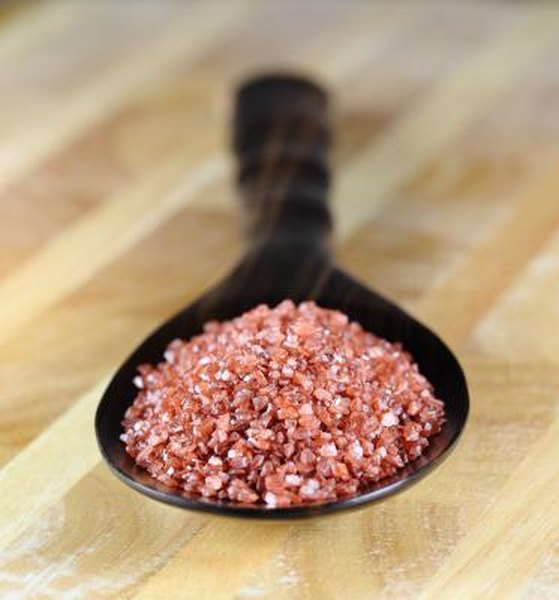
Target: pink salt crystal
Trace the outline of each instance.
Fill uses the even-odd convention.
[[[271,492],[266,492],[264,496],[264,502],[269,505],[272,506],[276,506],[277,504],[277,498],[275,494]]]
[[[295,383],[297,383],[306,390],[312,389],[312,382],[311,378],[306,376],[300,372],[296,372],[293,378],[293,379]]]
[[[321,456],[326,457],[333,457],[337,456],[337,450],[335,444],[331,443],[329,444],[325,444],[320,448],[319,453]]]
[[[319,482],[315,479],[309,479],[301,486],[300,491],[301,495],[306,496],[314,496],[318,490],[320,486]]]
[[[388,427],[395,425],[397,425],[399,421],[396,415],[392,412],[386,412],[388,413],[384,413],[381,419],[381,422],[383,426]]]
[[[313,415],[308,415],[304,414],[299,417],[299,423],[303,428],[314,429],[318,429],[320,426],[320,420]]]
[[[222,479],[218,476],[209,476],[205,478],[205,484],[211,489],[216,490],[214,491],[220,490],[223,484]]]
[[[282,368],[281,373],[284,377],[292,377],[294,374],[294,369],[287,365]]]
[[[316,388],[314,391],[314,396],[319,400],[330,401],[332,398],[332,394],[326,390],[322,388]]]
[[[284,483],[283,478],[278,475],[270,475],[265,478],[265,485],[266,489],[272,492],[278,493],[282,493],[284,490]]]
[[[139,393],[125,414],[121,438],[129,454],[154,477],[192,497],[276,507],[347,497],[390,475],[422,453],[444,422],[444,404],[433,395],[432,387],[419,372],[411,357],[398,346],[367,332],[340,312],[320,308],[310,301],[296,306],[288,299],[273,309],[262,305],[231,321],[206,323],[204,332],[188,342],[173,340],[159,365],[140,365],[134,383]]]
[[[301,483],[301,478],[297,475],[286,475],[285,478],[285,482],[287,485],[294,486],[299,486]]]
[[[303,448],[300,455],[300,459],[302,463],[307,465],[312,464],[315,460],[315,456],[313,452],[310,448]]]
[[[337,480],[341,480],[343,481],[349,479],[350,475],[347,467],[344,463],[338,462],[333,465],[332,470],[334,475]]]
[[[287,459],[288,458],[289,458],[294,454],[295,450],[295,444],[291,442],[287,442],[283,447],[283,453]]]
[[[363,449],[359,441],[355,440],[351,445],[350,449],[349,450],[349,455],[353,458],[357,460],[361,460],[363,457]]]
[[[294,332],[298,335],[303,337],[307,337],[313,333],[316,329],[316,326],[312,323],[305,321],[301,320],[293,324],[292,328]]]

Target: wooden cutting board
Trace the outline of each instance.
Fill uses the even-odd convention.
[[[556,415],[559,380],[559,8],[555,3],[409,2],[67,2],[5,2],[0,9],[0,492],[0,595],[4,598],[352,598],[559,598],[559,422]],[[243,76],[274,67],[292,67],[325,81],[337,98],[336,188],[332,202],[336,216],[340,264],[430,324],[453,346],[465,366],[472,393],[472,417],[459,447],[443,467],[412,490],[360,512],[287,525],[212,519],[156,504],[121,485],[101,462],[93,437],[92,414],[108,376],[149,330],[227,272],[241,250],[228,149],[228,111],[232,86]]]

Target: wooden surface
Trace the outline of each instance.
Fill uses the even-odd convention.
[[[423,598],[515,598],[545,600],[559,597],[559,413],[559,6],[552,2],[343,2],[67,2],[10,2],[0,9],[0,463],[0,595],[4,598]],[[453,346],[466,369],[472,392],[471,420],[459,448],[443,467],[411,491],[360,512],[296,524],[257,524],[201,517],[152,502],[120,484],[101,462],[93,437],[92,415],[108,375],[149,330],[227,272],[241,250],[227,141],[229,91],[238,78],[271,66],[295,66],[330,83],[338,98],[335,210],[340,264],[370,285],[389,295],[441,333]]]

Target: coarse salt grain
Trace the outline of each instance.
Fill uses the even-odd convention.
[[[325,444],[320,448],[319,453],[321,456],[326,457],[332,457],[337,456],[337,450],[335,444],[329,443],[331,444]]]
[[[301,494],[305,496],[313,496],[318,490],[320,486],[319,482],[315,479],[309,479],[300,489]]]
[[[382,416],[381,423],[386,427],[390,427],[398,424],[399,420],[397,416],[392,412],[387,412]]]
[[[301,479],[298,475],[294,475],[290,474],[285,476],[285,482],[287,485],[294,486],[298,486],[300,485],[302,480]]]
[[[249,504],[265,504],[272,508],[312,502],[327,501],[354,495],[369,484],[385,478],[419,456],[444,423],[444,404],[434,397],[432,387],[419,372],[411,357],[398,346],[367,332],[340,312],[320,308],[310,301],[296,306],[288,299],[272,309],[262,305],[229,322],[206,324],[204,333],[187,342],[175,339],[167,348],[163,362],[156,366],[142,365],[133,381],[139,393],[124,417],[122,439],[128,453],[155,478],[181,489],[187,496]]]

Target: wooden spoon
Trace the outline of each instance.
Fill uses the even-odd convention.
[[[250,80],[238,90],[234,122],[234,147],[239,163],[239,184],[244,205],[245,227],[250,243],[245,257],[223,282],[165,323],[146,339],[120,367],[104,394],[97,409],[95,424],[97,439],[104,458],[121,480],[135,489],[157,500],[183,508],[237,516],[267,518],[288,518],[320,515],[377,501],[406,488],[437,466],[455,444],[466,422],[469,406],[468,390],[462,369],[453,354],[437,336],[394,304],[359,283],[335,266],[330,251],[331,216],[326,202],[329,180],[327,161],[330,139],[327,96],[319,86],[303,78],[284,75],[273,75]],[[201,332],[205,321],[231,319],[261,303],[273,306],[288,297],[296,302],[313,298],[322,307],[340,310],[368,330],[391,341],[399,341],[413,356],[423,374],[432,382],[437,396],[445,401],[446,421],[440,433],[433,437],[423,455],[390,477],[368,487],[356,496],[326,503],[272,508],[262,505],[250,506],[191,498],[156,481],[129,457],[120,438],[124,413],[138,394],[133,382],[139,364],[160,362],[166,347],[175,338],[188,339]]]

